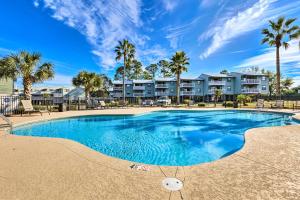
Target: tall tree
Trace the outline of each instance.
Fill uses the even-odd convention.
[[[225,70],[220,71],[220,74],[228,74],[229,73],[228,70],[224,69]]]
[[[216,108],[216,105],[219,100],[219,99],[222,95],[222,90],[220,89],[216,89],[214,92],[214,104]]]
[[[123,71],[126,72],[126,68],[128,65],[133,59],[135,55],[135,46],[129,42],[130,41],[124,39],[123,41],[119,41],[119,44],[115,47],[116,59],[118,61],[122,59],[123,59]],[[122,75],[123,75],[123,99],[125,102],[125,93],[126,95],[125,88],[126,90],[125,84],[125,80],[126,76],[124,72]]]
[[[54,76],[54,72],[53,65],[49,62],[41,63],[41,53],[30,53],[25,51],[21,51],[20,53],[10,55],[5,57],[1,59],[0,66],[0,78],[11,78],[15,80],[19,77],[21,77],[23,82],[24,92],[24,97],[27,99],[31,99],[31,92],[32,84],[36,83],[40,83],[46,80],[52,79]]]
[[[182,73],[182,72],[186,72],[188,70],[187,65],[189,65],[189,59],[183,51],[178,51],[180,52],[176,52],[171,59],[170,68],[171,66],[171,71],[176,77],[176,84],[177,100],[177,104],[180,104],[180,77]]]
[[[117,68],[114,76],[114,80],[122,80],[123,76],[123,72],[124,68],[125,67],[121,66]]]
[[[133,60],[131,69],[132,69],[131,79],[140,79],[142,75],[143,71],[142,67],[142,63],[137,60]]]
[[[161,76],[164,78],[171,77],[172,75],[170,68],[170,63],[166,60],[160,60],[157,65],[158,65],[158,67],[160,71]]]
[[[151,64],[147,67],[146,68],[146,69],[151,75],[154,80],[156,75],[156,74],[158,70],[158,65],[156,64]]]
[[[151,80],[152,78],[151,74],[149,74],[149,72],[145,70],[142,72],[142,79],[147,80]]]
[[[289,46],[288,42],[295,33],[299,30],[299,26],[292,26],[296,19],[295,18],[289,19],[285,19],[284,17],[280,17],[277,21],[269,21],[269,29],[263,29],[261,33],[265,36],[262,40],[262,44],[266,43],[270,46],[275,46],[276,48],[276,95],[280,96],[281,92],[280,91],[280,79],[281,75],[280,70],[280,48],[283,46],[286,50]]]
[[[90,99],[90,93],[94,91],[101,88],[104,88],[104,81],[105,81],[104,77],[95,73],[91,73],[86,71],[81,71],[77,76],[72,79],[72,82],[74,86],[79,87],[81,86],[84,87],[86,100],[87,99]]]

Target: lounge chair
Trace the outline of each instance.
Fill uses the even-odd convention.
[[[120,99],[118,106],[118,107],[125,108],[127,107],[127,101],[121,100]]]
[[[282,100],[277,100],[276,99],[275,104],[271,104],[271,108],[284,108],[284,101]]]
[[[99,101],[100,104],[100,108],[103,109],[109,108],[108,104],[107,106],[106,103],[103,101]]]
[[[90,99],[88,100],[87,101],[87,109],[95,109],[97,107],[94,101]]]
[[[293,110],[298,109],[300,109],[300,101],[295,101],[295,103],[293,105]]]
[[[28,112],[26,113],[31,114],[33,112],[39,112],[41,115],[41,117],[43,113],[48,113],[50,116],[50,111],[48,110],[38,110],[34,109],[32,104],[31,101],[32,100],[21,100],[21,103],[23,107],[23,112]],[[22,113],[21,114],[22,116]]]
[[[264,99],[258,99],[257,101],[256,108],[260,108],[260,109],[264,108]]]

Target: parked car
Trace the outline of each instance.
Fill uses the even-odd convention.
[[[154,101],[152,100],[146,100],[142,102],[142,105],[145,106],[153,106],[154,105]]]
[[[171,99],[166,96],[162,96],[164,97],[159,97],[159,99],[157,101],[157,105],[170,105],[171,103]]]

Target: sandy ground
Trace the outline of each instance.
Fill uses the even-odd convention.
[[[246,143],[243,149],[232,155],[217,161],[188,167],[168,167],[150,166],[150,171],[138,171],[130,168],[131,162],[106,156],[74,141],[54,138],[25,137],[8,134],[2,130],[0,134],[0,200],[6,199],[91,199],[207,199],[300,199],[300,126],[292,124],[292,126],[252,129],[246,132]],[[43,120],[74,116],[102,114],[138,114],[162,109],[160,108],[129,108],[127,109],[99,110],[95,111],[73,111],[48,115],[16,116],[10,118],[14,125],[18,125]],[[163,188],[161,182],[166,177],[176,177],[183,181],[184,186],[182,190],[174,192],[170,192]],[[295,116],[300,120],[300,113]]]

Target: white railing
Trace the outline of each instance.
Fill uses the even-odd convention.
[[[168,88],[167,84],[157,84],[156,83],[155,88]]]
[[[180,87],[195,87],[195,84],[191,83],[182,83],[181,82]]]
[[[185,95],[190,96],[195,95],[195,92],[193,91],[182,91],[181,90],[180,95]]]
[[[113,87],[113,89],[114,91],[123,90],[123,87]]]
[[[155,95],[158,96],[168,96],[170,94],[167,92],[155,92]]]
[[[262,82],[260,80],[256,79],[245,79],[240,82],[243,84],[259,84]]]
[[[226,93],[226,90],[224,89],[210,89],[209,91],[208,89],[208,94],[216,94],[214,93],[218,90],[220,90],[222,94]]]
[[[143,93],[133,93],[133,96],[136,97],[144,97],[146,95]]]
[[[145,86],[133,86],[133,90],[145,90]]]
[[[226,83],[226,81],[209,81],[208,84],[211,85],[225,85]]]
[[[121,93],[114,93],[113,96],[117,98],[119,98],[123,97],[123,94]]]
[[[241,92],[244,93],[248,93],[246,94],[253,93],[260,93],[260,90],[258,89],[251,89],[247,88],[249,89],[242,89]]]

